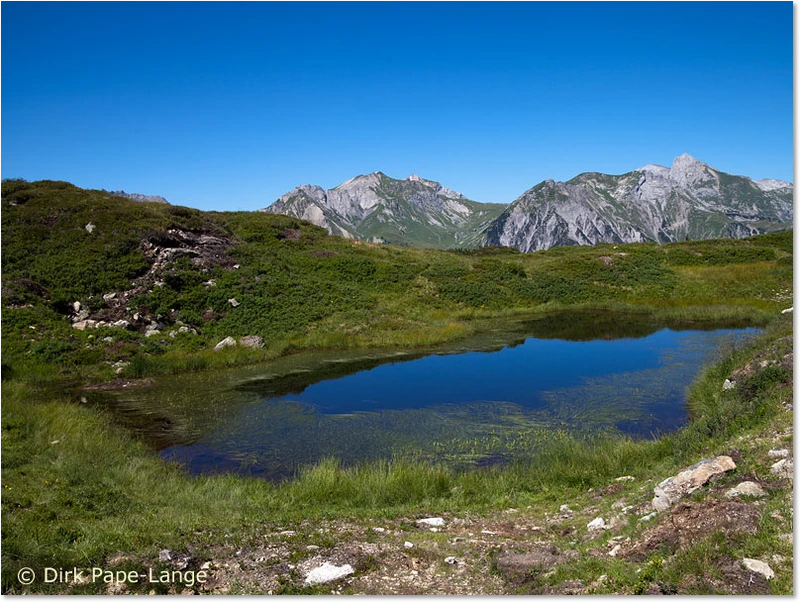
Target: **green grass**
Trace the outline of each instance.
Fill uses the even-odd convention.
[[[695,419],[684,429],[655,441],[636,442],[620,436],[577,440],[565,437],[553,441],[544,452],[506,467],[461,472],[420,462],[376,462],[343,469],[334,458],[302,471],[297,478],[282,485],[232,476],[190,477],[155,457],[99,411],[68,402],[57,394],[43,396],[24,383],[5,382],[2,419],[3,473],[3,592],[19,591],[14,575],[20,567],[92,565],[119,551],[151,552],[165,546],[179,549],[225,532],[241,538],[260,526],[327,516],[398,516],[409,513],[518,505],[570,499],[623,473],[640,477],[665,473],[727,448],[734,436],[763,428],[786,393],[791,374],[781,369],[759,371],[735,390],[722,393],[721,382],[736,367],[759,351],[775,345],[791,345],[781,338],[791,334],[791,320],[784,319],[748,348],[738,350],[731,357],[705,371],[691,389],[689,400]]]
[[[4,313],[2,322],[3,364],[18,378],[33,382],[48,377],[103,381],[114,377],[114,362],[131,362],[126,377],[260,362],[301,349],[428,346],[463,338],[491,325],[492,320],[569,308],[608,308],[649,313],[658,318],[693,320],[740,317],[763,323],[791,302],[792,231],[738,240],[696,241],[666,245],[640,244],[558,248],[527,254],[498,248],[446,251],[361,243],[327,235],[321,228],[288,217],[263,213],[218,213],[122,199],[101,191],[82,190],[67,183],[4,181],[3,186],[2,255]],[[163,322],[163,334],[146,339],[143,326],[128,331],[117,328],[75,331],[67,318],[75,300],[99,316],[112,315],[101,295],[126,290],[151,267],[142,252],[142,240],[166,241],[170,229],[213,235],[230,242],[219,263],[200,268],[187,257],[177,258],[158,277],[164,285],[147,287],[128,302],[127,320],[135,313]],[[266,342],[265,350],[213,352],[214,345],[227,336],[260,335]],[[197,333],[169,337],[182,323],[192,327]],[[97,226],[91,234],[83,227],[90,222]]]

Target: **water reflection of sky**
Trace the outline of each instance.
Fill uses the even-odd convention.
[[[533,429],[593,430],[612,428],[640,437],[670,431],[686,423],[685,390],[705,362],[713,359],[720,347],[757,332],[753,329],[702,331],[677,331],[663,329],[647,336],[609,340],[577,341],[529,338],[523,343],[492,352],[468,352],[450,355],[432,355],[404,362],[387,363],[360,372],[311,384],[298,393],[275,396],[242,393],[242,403],[231,403],[236,388],[227,387],[218,399],[229,399],[207,422],[200,421],[196,439],[163,449],[162,457],[181,462],[193,473],[232,471],[272,478],[290,476],[297,467],[333,455],[349,463],[416,450],[435,458],[437,441],[447,441],[447,450],[458,449],[460,440],[500,441],[475,461],[504,457],[504,444],[531,449]]]
[[[387,364],[351,375],[314,384],[299,394],[284,395],[279,398],[309,403],[323,413],[344,413],[382,409],[418,408],[444,403],[462,403],[478,401],[498,401],[515,403],[528,407],[542,407],[540,392],[579,386],[588,378],[618,373],[636,372],[659,367],[665,354],[680,347],[682,342],[694,337],[717,338],[725,331],[713,333],[680,332],[664,329],[645,338],[580,342],[529,338],[523,344],[489,353],[476,352],[453,355],[434,355],[407,362]]]

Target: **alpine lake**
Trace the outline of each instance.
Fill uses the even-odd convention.
[[[612,430],[636,438],[649,438],[678,429],[687,422],[686,390],[702,368],[759,331],[742,323],[667,323],[637,314],[574,311],[507,321],[474,337],[434,348],[407,350],[368,350],[304,352],[255,366],[160,377],[151,386],[85,392],[89,402],[106,408],[116,420],[135,432],[166,460],[177,462],[192,474],[230,472],[277,481],[293,476],[299,469],[332,456],[349,466],[367,460],[413,458],[465,468],[507,462],[533,453],[553,438]]]

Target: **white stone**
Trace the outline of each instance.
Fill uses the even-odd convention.
[[[793,313],[793,307],[791,307],[789,308],[785,309],[780,313],[784,314]]]
[[[746,495],[756,497],[762,497],[766,495],[764,491],[757,483],[750,481],[745,481],[732,488],[726,492],[726,497],[737,497],[741,495]]]
[[[116,292],[112,292],[104,295],[103,296],[104,301],[109,301],[115,298],[117,293]]]
[[[793,477],[793,461],[790,459],[783,459],[772,465],[771,469],[770,469],[772,473],[780,476]]]
[[[736,382],[729,379],[726,379],[723,384],[722,387],[723,390],[729,390],[735,388],[736,384]]]
[[[603,530],[607,528],[605,521],[602,517],[598,517],[588,523],[587,528],[590,532],[593,531]]]
[[[768,456],[771,458],[785,458],[789,456],[789,450],[785,449],[772,449],[768,451]]]
[[[219,351],[225,348],[230,347],[235,347],[237,344],[234,338],[229,336],[221,341],[214,347],[214,351]]]
[[[754,559],[744,558],[742,561],[743,566],[747,569],[762,575],[768,580],[774,578],[774,572],[767,563]]]
[[[86,231],[90,233],[91,233],[95,230],[96,226],[96,225],[91,222],[89,222],[85,227]]]
[[[147,330],[145,333],[145,337],[150,338],[148,337],[155,336],[161,334],[160,330],[154,329],[150,329],[152,330]]]
[[[340,566],[335,565],[326,562],[322,565],[310,571],[305,580],[305,584],[314,584],[325,583],[336,580],[354,573],[354,569],[351,565],[347,564]]]
[[[410,542],[406,541],[405,543],[404,541],[404,546],[406,549],[410,549],[414,547],[414,544]]]
[[[448,564],[453,565],[457,564],[457,559],[453,556],[449,556],[444,559],[444,562]]]
[[[429,518],[425,518],[417,520],[417,524],[422,525],[433,527],[441,527],[445,525],[445,520],[440,517],[433,517]]]
[[[639,521],[640,522],[648,521],[652,519],[657,516],[657,512],[652,512],[650,513],[645,515],[640,518]]]
[[[621,545],[617,544],[609,551],[608,555],[612,557],[616,557],[622,549]]]
[[[240,305],[240,302],[238,301],[234,298],[230,298],[229,300],[228,298],[228,302],[234,308]]]
[[[573,512],[569,507],[567,504],[562,504],[559,509],[560,513],[570,514]]]
[[[624,475],[626,476],[622,476],[615,479],[616,482],[627,482],[634,481],[635,477],[628,475]]]

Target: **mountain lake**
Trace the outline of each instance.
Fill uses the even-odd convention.
[[[86,393],[90,402],[105,407],[117,421],[135,431],[166,460],[177,462],[192,474],[231,472],[274,480],[291,477],[298,469],[332,456],[349,466],[370,459],[418,458],[465,468],[510,461],[531,454],[554,437],[614,431],[640,439],[676,430],[687,422],[686,389],[702,368],[759,331],[742,323],[666,323],[635,314],[576,311],[508,321],[489,332],[435,348],[398,351],[355,350],[299,353],[256,366],[161,377],[152,386]]]

